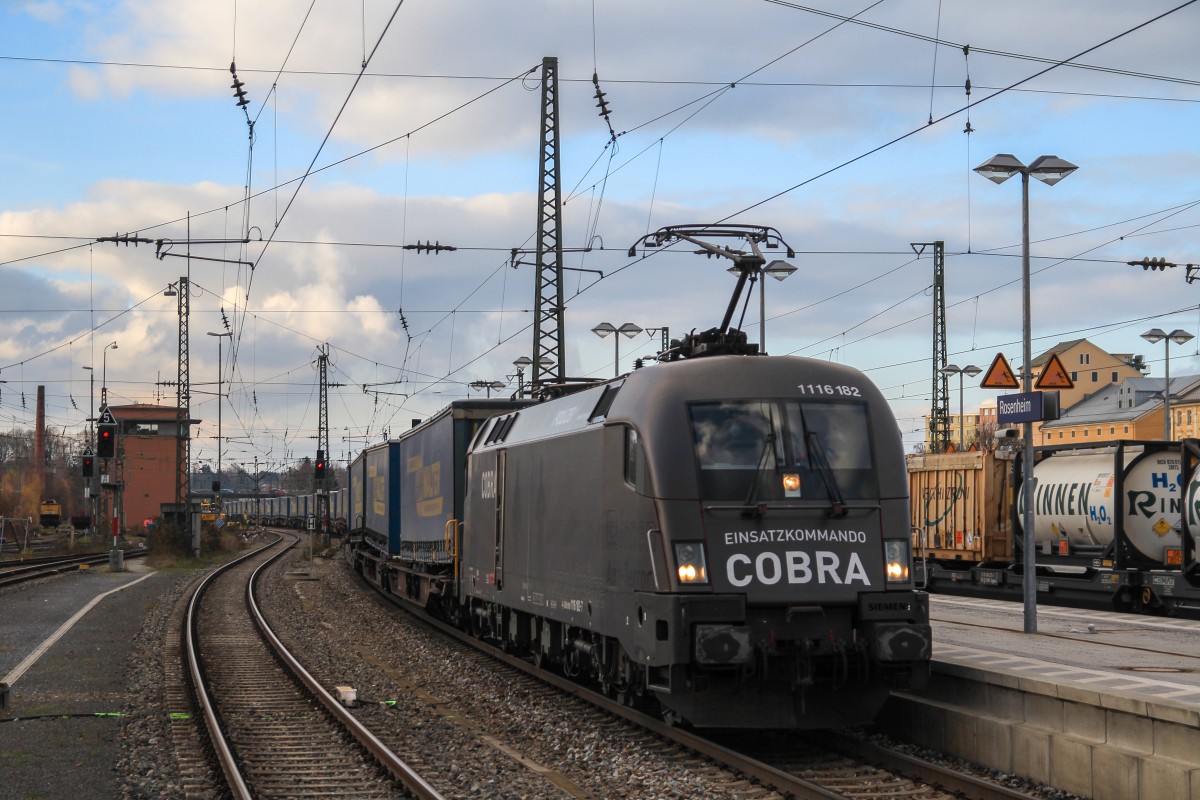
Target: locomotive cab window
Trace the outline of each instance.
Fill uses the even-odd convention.
[[[689,407],[701,499],[740,502],[782,500],[865,500],[878,498],[869,437],[870,429],[866,406],[860,404],[816,401],[766,400],[695,403]]]
[[[625,431],[624,458],[624,479],[627,484],[640,492],[645,492],[647,479],[645,451],[641,443],[637,430],[627,425]]]

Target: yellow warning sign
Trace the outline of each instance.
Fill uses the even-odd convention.
[[[1019,385],[1013,372],[1002,352],[998,353],[987,371],[980,385],[981,388],[1006,389],[1018,389]]]
[[[1041,372],[1034,385],[1035,389],[1071,389],[1075,386],[1068,373],[1057,354],[1051,354],[1050,358]]]

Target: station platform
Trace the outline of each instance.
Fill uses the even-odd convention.
[[[1108,800],[1132,798],[1200,798],[1200,621],[1131,615],[1038,605],[1036,633],[1024,633],[1024,611],[1021,603],[933,595],[930,611],[934,637],[934,665],[927,691],[895,695],[881,714],[880,727],[897,737],[1082,796]]]
[[[144,620],[153,608],[174,598],[173,585],[187,573],[152,572],[139,560],[129,560],[126,572],[114,572],[104,566],[10,587],[0,593],[0,683],[6,683],[0,715],[0,798],[63,797],[128,798],[127,769],[130,750],[144,745],[130,743],[131,732],[146,730],[140,717],[133,716],[146,702],[134,680],[138,670],[132,659]]]

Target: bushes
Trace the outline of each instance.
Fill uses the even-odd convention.
[[[191,531],[182,530],[172,522],[162,522],[148,536],[147,544],[149,551],[147,563],[159,568],[204,564],[227,560],[228,556],[239,553],[243,546],[239,532],[206,524],[201,527],[200,560],[193,559]]]

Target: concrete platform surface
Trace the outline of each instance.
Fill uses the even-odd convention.
[[[1075,685],[1097,692],[1110,692],[1200,710],[1200,621],[1143,616],[1039,605],[1036,633],[1024,633],[1023,606],[1015,602],[936,596],[931,598],[931,615],[934,634],[934,659],[980,668],[995,668],[1055,683]]]
[[[879,717],[878,726],[895,736],[989,767],[1094,800],[1173,799],[1200,800],[1200,622],[1039,606],[1035,633],[1024,633],[1024,611],[1021,603],[940,596],[930,598],[935,650],[930,685],[926,691],[894,694]]]

